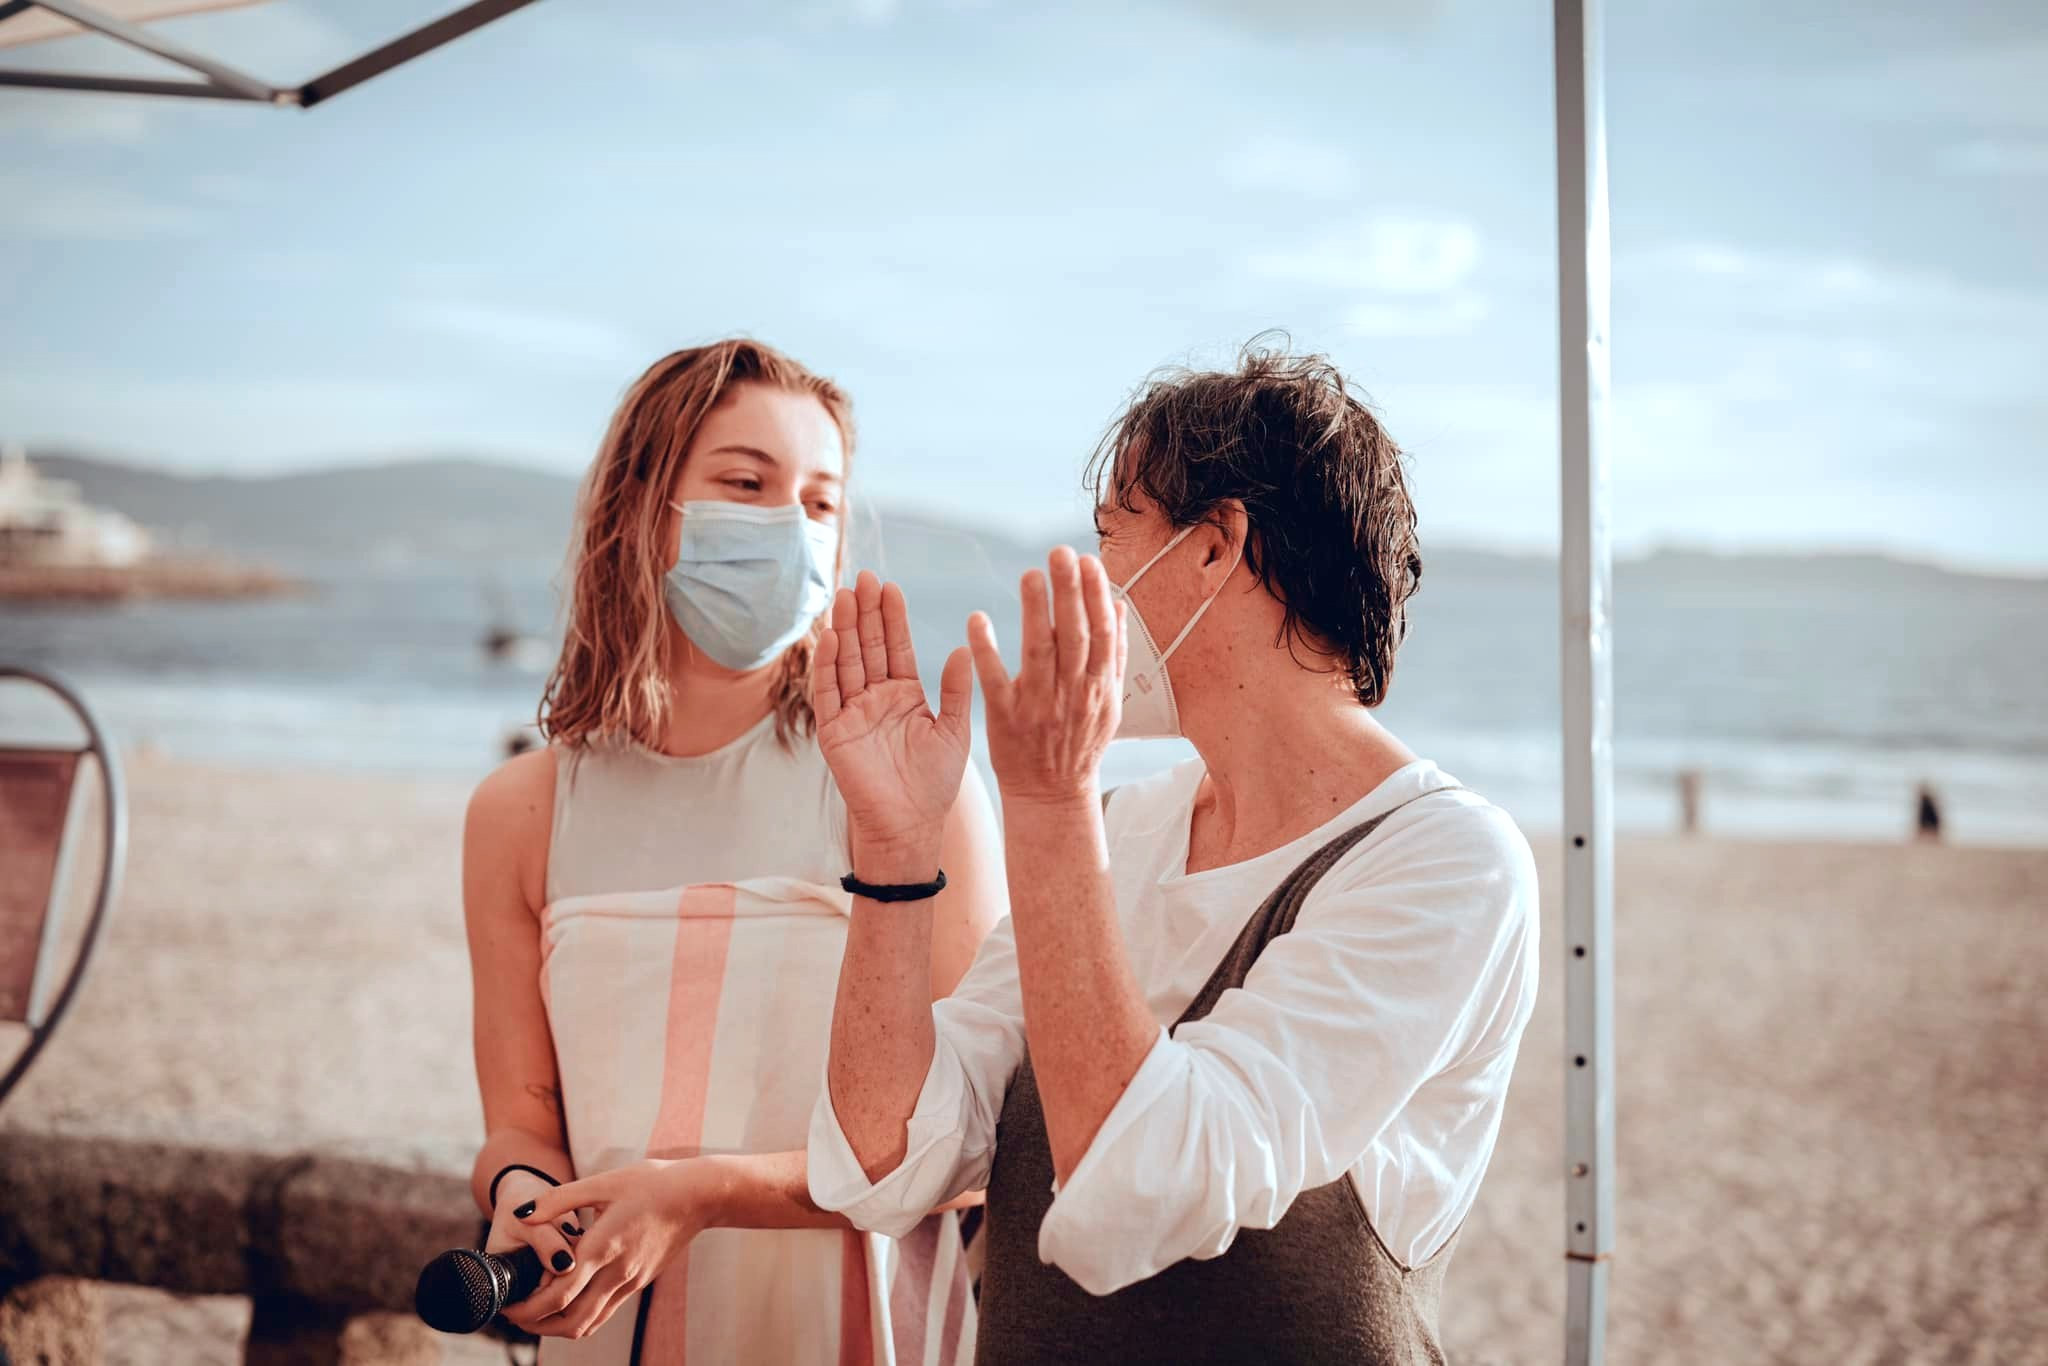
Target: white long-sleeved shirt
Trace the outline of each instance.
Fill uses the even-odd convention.
[[[1464,789],[1426,795],[1401,808],[1335,865],[1308,896],[1293,930],[1269,944],[1244,981],[1202,1019],[1166,1030],[1205,983],[1255,909],[1302,860],[1341,831],[1454,781],[1428,762],[1409,763],[1332,821],[1292,843],[1241,863],[1187,874],[1188,827],[1203,768],[1197,759],[1116,792],[1106,817],[1116,909],[1133,970],[1162,1032],[1050,1207],[1039,1232],[1039,1255],[1096,1295],[1131,1285],[1184,1259],[1221,1256],[1241,1228],[1272,1228],[1299,1194],[1348,1174],[1379,1237],[1405,1266],[1422,1262],[1450,1237],[1471,1207],[1495,1143],[1513,1062],[1536,993],[1538,920],[1535,868],[1526,842],[1506,814]],[[934,1005],[935,1052],[907,1128],[907,1154],[897,1169],[870,1184],[846,1140],[826,1090],[815,1106],[809,1137],[810,1190],[817,1203],[865,1228],[901,1235],[932,1207],[988,1181],[998,1116],[1027,1046],[1013,930],[1007,919],[989,936],[956,993]]]

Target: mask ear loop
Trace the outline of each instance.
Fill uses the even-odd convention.
[[[1196,523],[1184,528],[1173,536],[1151,557],[1119,587],[1119,591],[1127,594],[1131,586],[1165,555],[1190,535],[1200,523]]]
[[[1221,594],[1223,585],[1219,584],[1218,589],[1202,602],[1173,640],[1160,653],[1160,661],[1163,666],[1199,622],[1208,609]],[[1196,526],[1190,525],[1174,537],[1125,584],[1124,591],[1165,554],[1193,531]],[[1226,573],[1225,583],[1242,560],[1244,549],[1241,543],[1230,570]]]

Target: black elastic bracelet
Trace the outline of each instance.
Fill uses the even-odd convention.
[[[512,1163],[503,1167],[494,1176],[487,1191],[487,1203],[493,1212],[496,1207],[496,1194],[503,1177],[512,1171],[525,1171],[542,1179],[552,1186],[559,1187],[562,1183],[548,1173],[530,1165],[521,1163]]]
[[[852,895],[884,903],[909,902],[933,898],[947,886],[946,874],[941,868],[932,882],[907,884],[869,884],[849,873],[841,878],[841,887]]]

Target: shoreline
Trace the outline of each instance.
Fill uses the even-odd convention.
[[[0,565],[0,602],[59,607],[87,605],[146,599],[207,601],[230,601],[306,595],[315,591],[311,584],[265,566],[206,556],[149,558],[133,565],[51,564]]]
[[[1694,833],[1679,830],[1677,784],[1664,788],[1617,776],[1615,826],[1616,845],[1640,840],[1717,841],[1765,846],[1849,845],[1879,849],[1920,844],[1912,825],[1911,789],[1901,786],[1895,802],[1883,803],[1748,789],[1736,783],[1703,786],[1703,823]],[[395,752],[328,763],[312,757],[285,761],[263,752],[194,755],[181,744],[146,740],[122,743],[123,762],[163,764],[249,775],[289,772],[340,779],[440,783],[470,789],[503,760],[502,754],[471,765],[402,763]],[[2048,811],[1996,809],[1987,814],[1980,804],[1942,792],[1945,827],[1935,844],[1963,849],[2020,853],[2048,851]],[[1528,814],[1560,804],[1562,792],[1546,790],[1543,799],[1531,798],[1528,784],[1503,785],[1477,780],[1468,785],[1509,812],[1531,842],[1561,838],[1561,817]],[[532,731],[531,716],[504,720],[498,739]],[[1104,787],[1155,770],[1123,768],[1113,776],[1105,765]],[[996,785],[979,749],[974,756],[993,797]],[[1467,777],[1462,765],[1445,764],[1445,768]]]

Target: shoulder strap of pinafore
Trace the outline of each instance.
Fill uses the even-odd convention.
[[[1413,796],[1341,832],[1304,859],[1273,891],[1251,917],[1203,987],[1176,1021],[1176,1025],[1205,1017],[1227,990],[1242,986],[1252,966],[1269,943],[1292,930],[1309,894],[1338,861],[1373,833],[1393,814],[1426,797],[1459,789],[1457,784],[1447,784]]]

